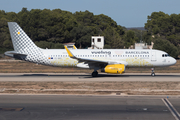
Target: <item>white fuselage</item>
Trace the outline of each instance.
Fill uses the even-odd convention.
[[[140,50],[134,49],[72,49],[71,51],[76,57],[80,58],[84,58],[98,60],[105,60],[111,62],[120,62],[124,61],[124,63],[126,66],[127,67],[157,67],[168,66],[172,65],[176,63],[176,60],[172,57],[168,56],[168,55],[166,52],[158,50],[144,49]],[[50,61],[50,65],[57,66],[65,66],[69,67],[74,66],[78,66],[78,61],[69,57],[68,54],[65,49],[41,49],[43,52],[47,60],[48,59]]]

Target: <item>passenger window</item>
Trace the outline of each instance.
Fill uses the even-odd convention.
[[[165,57],[167,57],[167,54],[165,54]]]
[[[164,54],[161,56],[164,57]]]

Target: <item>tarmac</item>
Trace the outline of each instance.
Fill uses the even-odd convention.
[[[0,95],[0,120],[113,120],[171,120],[179,120],[180,106],[180,101],[179,103],[180,96],[169,96],[169,98],[166,96],[93,96],[71,95],[15,95]],[[168,100],[170,105],[173,105],[169,107],[164,101]],[[173,107],[172,111],[170,107]]]
[[[92,77],[91,74],[87,73],[0,73],[0,81],[73,81],[71,82],[76,81],[80,82],[87,81],[180,81],[180,73],[156,73],[156,77],[152,77],[150,73],[126,73],[121,75],[113,74],[105,74],[101,73],[97,76],[99,77]]]

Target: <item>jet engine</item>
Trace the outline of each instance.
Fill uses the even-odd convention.
[[[101,72],[110,73],[117,74],[121,74],[125,72],[125,65],[123,64],[111,64],[113,65],[108,65],[104,68],[101,69]]]

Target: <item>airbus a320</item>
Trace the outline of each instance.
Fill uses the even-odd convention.
[[[37,47],[24,31],[21,28],[16,22],[8,22],[8,24],[12,41],[14,49],[14,51],[9,51],[5,52],[5,55],[18,59],[30,62],[46,65],[52,66],[75,67],[91,69],[93,69],[92,75],[93,77],[98,76],[98,74],[97,70],[101,70],[101,72],[117,74],[122,74],[124,73],[126,68],[137,67],[148,67],[152,68],[156,67],[161,67],[174,65],[176,62],[176,60],[165,52],[160,50],[150,49],[143,49],[139,50],[133,49],[68,49],[66,45],[64,49],[44,49]],[[150,75],[155,76],[154,70],[152,69],[152,73]]]

